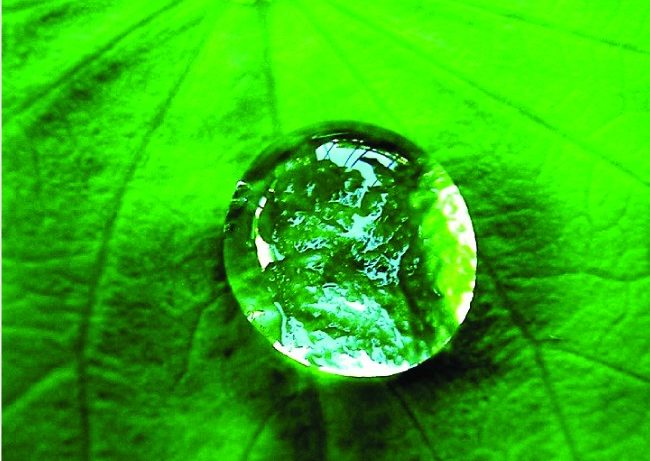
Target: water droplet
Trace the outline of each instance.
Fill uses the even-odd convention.
[[[471,221],[464,201],[448,174],[417,146],[393,132],[365,124],[334,122],[291,134],[262,153],[238,183],[227,219],[224,258],[229,282],[246,318],[282,353],[303,364],[331,373],[350,376],[387,376],[414,367],[437,353],[448,343],[467,314],[474,289],[476,266],[476,244]]]

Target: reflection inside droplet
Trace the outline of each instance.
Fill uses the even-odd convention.
[[[469,214],[456,186],[440,166],[426,161],[426,155],[408,141],[391,132],[367,125],[329,125],[292,135],[263,154],[238,184],[226,225],[225,261],[229,281],[246,317],[269,339],[277,350],[303,364],[329,372],[352,376],[380,376],[393,374],[415,366],[439,351],[448,342],[466,315],[473,291],[476,262],[476,246]]]

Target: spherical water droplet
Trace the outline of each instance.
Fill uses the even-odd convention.
[[[369,125],[353,123],[333,123],[294,133],[261,154],[238,184],[227,218],[224,257],[229,283],[248,320],[283,354],[322,371],[349,376],[386,376],[412,368],[440,351],[450,340],[467,313],[473,293],[476,268],[476,244],[470,216],[458,189],[441,166],[430,161],[422,150],[395,133]]]

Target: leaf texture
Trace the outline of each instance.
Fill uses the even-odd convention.
[[[3,455],[5,459],[326,460],[641,460],[650,450],[650,315],[650,10],[644,1],[505,2],[500,0],[220,1],[184,0],[169,2],[15,0],[4,2],[3,165]],[[473,217],[479,245],[479,276],[473,308],[449,350],[397,378],[375,381],[340,379],[312,374],[283,360],[247,323],[230,292],[221,259],[222,227],[235,184],[260,150],[276,136],[313,123],[344,119],[365,121],[396,130],[423,146],[457,181]]]

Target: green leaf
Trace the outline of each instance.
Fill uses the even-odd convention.
[[[4,3],[3,164],[3,454],[6,460],[102,459],[161,460],[244,459],[639,460],[650,451],[650,294],[650,10],[646,1],[507,2],[503,0],[245,1],[128,1],[10,0]],[[248,324],[229,290],[221,258],[223,220],[236,184],[259,151],[278,135],[315,122],[349,118],[385,126],[413,139],[441,163],[459,185],[473,217],[480,250],[476,299],[450,350],[393,380],[359,381],[313,375],[285,360]]]

